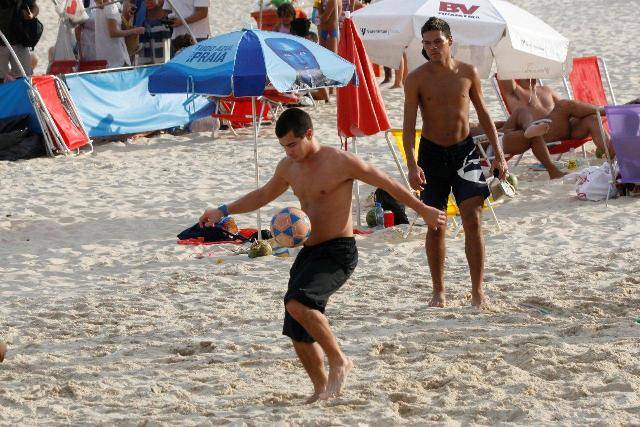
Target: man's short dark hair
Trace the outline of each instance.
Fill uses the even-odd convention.
[[[290,26],[290,34],[305,38],[307,38],[310,31],[311,22],[309,19],[301,18],[297,18],[292,20]]]
[[[277,7],[277,16],[281,18],[287,16],[294,17],[295,19],[296,15],[296,12],[294,6],[290,3],[284,3]]]
[[[432,17],[431,16],[421,28],[421,34],[431,31],[440,31],[444,34],[447,39],[452,39],[451,31],[448,23],[440,18]]]
[[[289,108],[282,113],[277,120],[275,128],[275,133],[278,138],[282,138],[292,131],[295,137],[299,138],[303,137],[308,130],[313,128],[312,120],[308,113],[298,108]]]

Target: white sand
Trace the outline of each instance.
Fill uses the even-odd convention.
[[[212,143],[205,134],[99,145],[93,155],[0,164],[0,338],[9,342],[8,358],[0,367],[0,425],[67,424],[315,424],[555,424],[640,425],[640,318],[639,199],[620,198],[605,204],[578,201],[571,185],[548,181],[545,174],[528,170],[532,155],[516,171],[522,180],[519,198],[498,208],[503,230],[486,221],[487,291],[495,310],[481,313],[469,307],[469,281],[462,238],[448,239],[447,274],[450,308],[429,310],[430,283],[421,230],[404,242],[391,230],[358,240],[361,261],[352,279],[332,299],[328,313],[340,341],[356,365],[343,397],[329,403],[301,405],[310,388],[288,340],[280,334],[283,310],[281,301],[292,259],[268,258],[253,260],[230,252],[234,247],[184,247],[175,244],[175,234],[195,222],[204,207],[237,197],[253,187],[251,133],[243,131],[237,139],[225,134]],[[640,96],[640,67],[637,52],[637,1],[516,1],[574,40],[576,53],[605,55],[619,101]],[[242,26],[250,10],[249,2],[212,1],[214,34]],[[336,146],[335,105],[322,106],[312,113],[321,142]],[[397,176],[382,137],[372,137],[359,144],[364,157]],[[261,133],[262,180],[268,178],[281,154],[270,126]],[[40,1],[47,32],[37,51],[43,53],[55,38],[55,20],[49,2]],[[401,125],[402,92],[384,90],[387,108],[394,125]],[[296,203],[289,191],[263,211],[268,218],[275,209]],[[500,113],[492,92],[486,98],[496,119]],[[252,226],[256,215],[237,216],[241,226]]]

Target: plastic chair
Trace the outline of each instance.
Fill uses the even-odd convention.
[[[609,128],[611,133],[611,140],[616,152],[616,158],[620,171],[621,178],[619,182],[632,184],[636,184],[640,183],[640,105],[635,105],[607,106],[603,109],[605,109],[609,124]]]
[[[48,74],[56,75],[72,73],[78,71],[79,63],[77,60],[56,60],[51,63],[49,67]]]

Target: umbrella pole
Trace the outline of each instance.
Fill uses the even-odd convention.
[[[357,213],[356,222],[358,228],[362,228],[361,217],[361,210],[360,193],[359,184],[358,180],[355,180],[354,184],[356,201],[356,209]],[[358,138],[354,137],[353,140],[353,146],[354,154],[358,155],[356,140]]]
[[[262,30],[263,14],[264,0],[260,0],[259,3],[259,12],[258,29]]]
[[[252,113],[253,119],[254,141],[254,153],[255,175],[255,185],[257,190],[259,187],[259,175],[258,152],[258,120],[256,116],[257,112],[256,103],[256,97],[252,95]],[[261,212],[259,208],[257,211],[257,218],[258,240],[262,240],[261,225]]]

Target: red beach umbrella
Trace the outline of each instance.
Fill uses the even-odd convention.
[[[343,23],[338,49],[338,54],[355,65],[359,83],[358,87],[350,84],[337,90],[337,118],[338,132],[341,137],[358,137],[371,135],[389,130],[391,128],[380,92],[373,70],[372,65],[367,55],[359,32],[351,18],[346,18]]]

